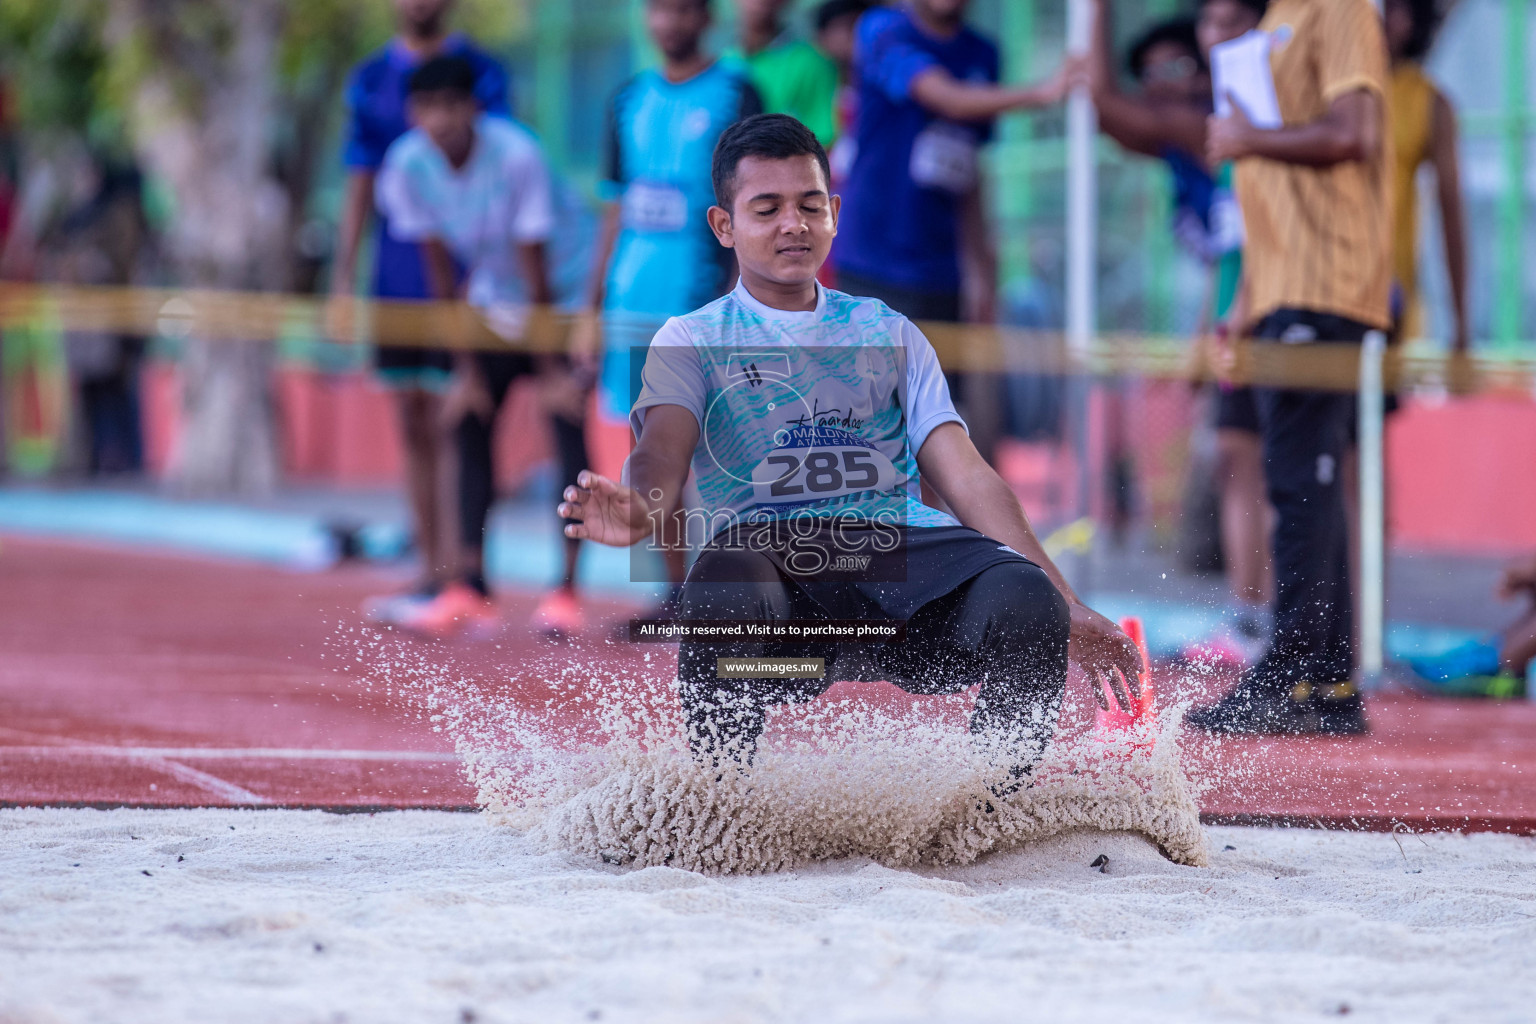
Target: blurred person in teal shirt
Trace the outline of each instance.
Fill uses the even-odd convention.
[[[714,202],[711,163],[715,143],[728,126],[763,109],[759,95],[740,64],[719,59],[703,50],[703,38],[712,20],[709,0],[646,0],[646,30],[662,56],[661,66],[640,71],[616,91],[607,110],[607,145],[600,189],[606,205],[588,297],[589,325],[601,314],[603,347],[598,385],[599,411],[604,422],[626,424],[637,388],[634,382],[650,340],[666,320],[704,306],[731,288],[735,274],[729,251],[718,246],[705,216]],[[667,550],[668,574],[674,587],[681,584],[684,567],[680,551]],[[578,358],[596,348],[593,332],[579,328],[572,342]]]

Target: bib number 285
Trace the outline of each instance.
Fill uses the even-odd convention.
[[[836,449],[821,448],[784,450],[766,457],[753,475],[759,502],[778,503],[804,501],[872,490],[885,490],[894,486],[894,468],[888,459],[877,451],[861,447]]]

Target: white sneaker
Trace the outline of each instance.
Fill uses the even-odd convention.
[[[434,600],[435,595],[423,593],[420,589],[407,592],[372,596],[365,599],[361,609],[366,620],[377,625],[398,626],[412,618],[424,607]]]

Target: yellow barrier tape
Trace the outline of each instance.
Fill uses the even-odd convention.
[[[415,302],[203,289],[127,288],[0,283],[0,328],[33,325],[44,319],[64,330],[239,341],[271,341],[297,332],[339,343],[465,350],[553,353],[567,351],[578,315],[549,306],[508,310],[520,336],[513,342],[493,331],[483,313],[461,302]],[[1081,374],[1195,381],[1217,379],[1207,348],[1185,339],[1126,334],[1102,334],[1083,352],[1070,352],[1061,332],[922,321],[944,368],[964,373]],[[1359,345],[1346,344],[1291,345],[1238,343],[1225,377],[1233,382],[1355,391],[1359,374]],[[1454,393],[1493,390],[1536,392],[1536,357],[1450,357],[1399,350],[1389,352],[1385,369],[1388,389],[1417,385],[1443,388]]]

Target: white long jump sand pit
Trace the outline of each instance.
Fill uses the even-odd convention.
[[[1525,1021],[1536,1009],[1536,840],[1494,835],[1394,835],[1232,828],[1209,830],[1210,867],[1176,866],[1140,836],[1076,831],[958,867],[899,870],[852,858],[769,875],[712,877],[667,867],[626,868],[567,853],[553,854],[482,815],[418,812],[341,816],[306,811],[13,809],[0,812],[0,1022],[778,1021],[830,1022],[1175,1021],[1222,1020]]]

